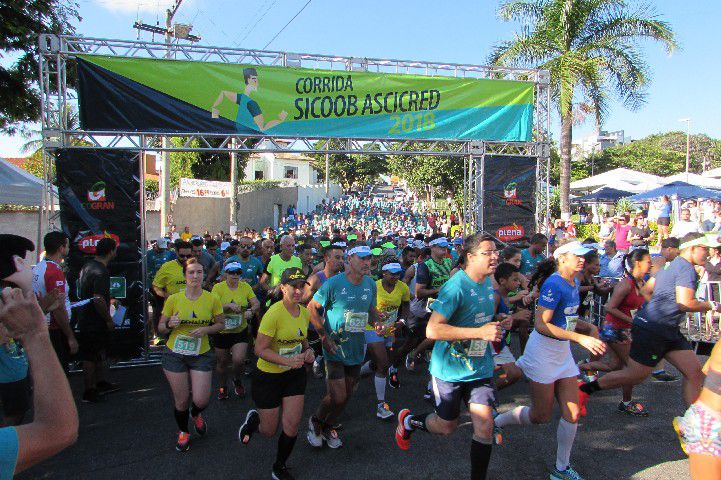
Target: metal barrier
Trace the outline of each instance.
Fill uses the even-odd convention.
[[[721,335],[719,331],[719,314],[711,311],[703,313],[688,313],[685,326],[686,330],[685,335],[693,342],[705,342],[716,343]],[[697,293],[697,297],[701,300],[713,300],[718,301],[721,297],[721,282],[717,281],[700,283]]]

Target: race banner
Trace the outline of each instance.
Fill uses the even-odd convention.
[[[197,179],[182,178],[181,176],[179,183],[179,196],[184,197],[224,198],[229,198],[232,190],[230,182],[212,181]]]
[[[86,130],[130,131],[193,133],[202,132],[261,134],[285,137],[315,137],[519,141],[531,141],[534,98],[534,82],[323,70],[155,59],[78,55],[78,85],[81,127]]]
[[[535,232],[536,222],[535,216],[536,170],[537,159],[524,157],[497,156],[487,155],[484,160],[483,177],[483,191],[478,193],[483,195],[483,230],[504,242],[514,244],[528,238]]]
[[[69,292],[72,301],[87,300],[77,298],[77,278],[84,263],[96,253],[95,248],[100,240],[107,237],[115,240],[118,245],[117,256],[109,265],[111,277],[111,297],[116,298],[125,311],[124,318],[117,318],[113,344],[115,353],[120,351],[136,355],[142,339],[142,325],[144,318],[142,270],[142,250],[140,209],[139,152],[128,150],[99,150],[70,148],[58,150],[56,157],[61,227],[70,240],[70,252],[67,259]]]

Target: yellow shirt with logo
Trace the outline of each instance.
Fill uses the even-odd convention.
[[[167,317],[176,316],[180,318],[181,322],[177,327],[173,328],[166,344],[169,349],[173,350],[175,346],[175,342],[179,335],[186,336],[192,331],[200,327],[213,325],[214,321],[213,318],[218,315],[223,315],[223,309],[218,297],[204,290],[199,298],[195,300],[191,300],[187,298],[184,290],[168,297],[162,310],[162,314]],[[203,354],[209,351],[210,347],[208,339],[208,335],[204,335],[201,339],[199,354]]]
[[[153,286],[160,288],[164,288],[168,293],[170,295],[177,293],[185,289],[186,283],[182,267],[176,258],[161,265],[152,282]]]
[[[382,280],[376,280],[376,307],[379,312],[384,312],[388,314],[395,313],[397,318],[397,314],[402,302],[410,302],[410,291],[408,285],[401,281],[397,281],[395,287],[390,293],[386,291],[382,284]],[[375,330],[372,326],[368,325],[365,329],[369,330]]]
[[[236,304],[243,308],[243,312],[238,314],[225,312],[226,322],[231,318],[238,317],[240,320],[240,325],[234,328],[221,330],[220,334],[233,333],[239,333],[247,328],[247,321],[245,317],[245,310],[248,306],[251,299],[256,298],[256,296],[249,284],[243,281],[239,282],[238,286],[235,290],[231,290],[227,283],[224,281],[215,285],[212,290],[212,294],[218,297],[222,305],[232,304]]]
[[[292,356],[302,353],[302,342],[306,339],[310,316],[309,310],[300,305],[300,314],[294,318],[286,308],[283,302],[279,301],[271,306],[261,320],[258,332],[272,338],[271,349],[283,356]],[[257,369],[267,373],[282,373],[288,371],[289,367],[275,364],[259,358],[257,362]]]

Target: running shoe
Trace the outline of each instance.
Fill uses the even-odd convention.
[[[396,389],[400,388],[400,382],[398,376],[398,372],[396,368],[395,367],[391,367],[389,368],[388,381],[388,385],[392,388]]]
[[[120,390],[120,384],[116,383],[113,383],[105,381],[99,381],[96,385],[96,389],[100,395],[103,395],[116,392]]]
[[[324,376],[324,359],[322,355],[318,355],[315,359],[312,367],[313,373],[316,378],[323,378]]]
[[[331,426],[331,429],[335,430],[338,432],[343,430],[343,424],[339,422]]]
[[[672,375],[665,371],[660,371],[662,372],[653,373],[652,376],[653,379],[660,382],[673,382],[679,379],[676,376]]]
[[[321,434],[320,422],[314,420],[315,417],[311,416],[308,422],[308,426],[307,439],[310,445],[317,448],[321,448],[323,445],[323,438]]]
[[[579,406],[579,415],[584,418],[587,414],[587,410],[586,406],[589,396],[590,395],[580,389],[581,386],[586,384],[583,381],[578,383],[579,388],[578,392],[579,400],[578,404]]]
[[[200,436],[204,436],[207,432],[208,427],[205,421],[202,416],[202,414],[198,414],[198,416],[192,418],[193,423],[196,433]]]
[[[272,480],[295,480],[295,477],[289,473],[289,469],[285,465],[279,466],[274,465],[272,469]]]
[[[252,436],[257,430],[260,423],[260,419],[259,415],[257,411],[252,409],[246,415],[245,421],[241,426],[238,433],[238,439],[242,444],[247,445],[250,441]]]
[[[398,422],[397,427],[395,433],[395,441],[398,447],[402,450],[408,450],[410,447],[410,442],[411,438],[412,430],[406,428],[404,422],[405,420],[411,413],[409,409],[404,409],[399,412],[398,417]]]
[[[234,392],[236,396],[240,398],[244,398],[246,396],[246,392],[244,387],[241,381],[235,380],[234,381]]]
[[[554,466],[550,473],[550,480],[584,480],[582,476],[571,467],[569,466],[565,471],[560,471]]]
[[[649,416],[648,410],[647,412],[644,407],[640,402],[632,401],[627,404],[623,401],[618,404],[618,410],[621,412],[636,416],[647,417]]]
[[[418,356],[413,356],[410,352],[406,357],[405,362],[405,366],[408,371],[415,371],[416,367],[416,363],[418,360]]]
[[[390,418],[395,415],[390,409],[389,404],[385,402],[379,402],[377,406],[377,412],[376,414],[379,419],[385,420]]]
[[[325,441],[329,448],[333,449],[337,449],[343,447],[343,443],[339,437],[336,430],[329,427],[322,430],[322,439]]]
[[[226,388],[222,387],[221,386],[218,390],[217,397],[218,400],[225,400],[229,398]]]
[[[175,447],[178,452],[185,452],[189,450],[190,446],[190,433],[180,431],[178,435],[178,439]]]

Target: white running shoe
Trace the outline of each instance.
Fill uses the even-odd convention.
[[[311,417],[308,422],[308,426],[307,439],[310,445],[317,448],[321,448],[323,445],[323,438],[321,433],[316,430],[315,426]]]
[[[343,446],[343,443],[339,437],[337,431],[331,428],[327,428],[322,431],[322,439],[325,441],[329,448],[333,449],[337,449]]]

